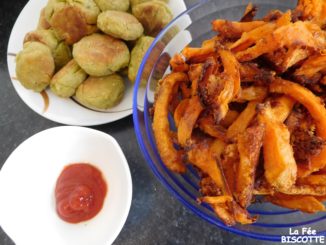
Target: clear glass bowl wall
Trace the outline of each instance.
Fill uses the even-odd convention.
[[[203,0],[191,7],[172,21],[159,35],[155,40],[145,57],[139,71],[134,91],[133,106],[133,116],[136,135],[140,148],[148,164],[154,173],[164,186],[180,201],[197,215],[216,226],[237,234],[261,240],[280,241],[282,235],[289,235],[289,227],[293,228],[310,227],[318,231],[321,235],[326,235],[326,217],[325,213],[311,214],[307,214],[278,207],[269,203],[257,203],[249,207],[250,214],[259,215],[259,219],[255,224],[249,225],[237,225],[233,227],[228,227],[217,217],[209,206],[204,204],[199,205],[195,200],[199,196],[198,187],[199,178],[196,172],[190,165],[186,174],[182,175],[173,173],[166,168],[161,159],[157,150],[151,126],[152,120],[149,112],[154,100],[154,95],[158,80],[162,78],[165,74],[169,72],[169,60],[174,54],[179,52],[187,45],[194,46],[198,46],[205,40],[210,38],[216,34],[211,29],[211,24],[212,20],[219,18],[231,20],[239,20],[244,12],[245,8],[249,1],[233,0]],[[272,9],[286,10],[292,8],[296,5],[296,0],[276,1],[278,0],[251,0],[252,3],[258,6],[258,11],[257,18],[263,16]],[[144,87],[139,84],[146,82],[148,86]]]

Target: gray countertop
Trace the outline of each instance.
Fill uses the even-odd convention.
[[[133,198],[130,213],[123,229],[114,244],[132,245],[137,244],[239,244],[273,244],[269,242],[262,242],[238,236],[220,229],[202,220],[184,207],[159,183],[147,165],[138,147],[133,128],[132,116],[126,118],[110,124],[94,127],[96,129],[111,134],[119,143],[127,158],[131,171],[133,182]],[[15,148],[26,139],[39,131],[59,125],[38,115],[26,106],[16,93],[12,85],[7,71],[6,52],[10,32],[14,22],[27,0],[0,0],[0,7],[1,16],[0,27],[0,78],[1,82],[0,95],[0,167]],[[10,245],[14,244],[0,227],[0,245]]]

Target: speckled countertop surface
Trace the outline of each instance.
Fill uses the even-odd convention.
[[[125,154],[130,166],[133,182],[133,197],[131,209],[128,218],[124,227],[114,244],[118,245],[159,244],[253,244],[276,244],[268,242],[263,242],[241,237],[219,229],[201,219],[181,205],[156,179],[147,165],[138,147],[133,129],[132,117],[130,116],[117,122],[93,128],[110,134],[117,139]],[[41,130],[60,125],[39,116],[27,107],[15,92],[8,75],[6,57],[7,44],[12,27],[17,16],[28,0],[0,0],[0,7],[0,87],[0,167],[15,148],[23,141]],[[10,245],[14,244],[0,227],[0,245]]]

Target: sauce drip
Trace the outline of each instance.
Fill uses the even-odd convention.
[[[71,223],[77,223],[88,220],[97,215],[102,208],[107,191],[107,186],[100,171],[92,165],[85,163],[77,163],[66,166],[58,178],[55,189],[56,209],[57,213],[62,220]]]
[[[49,104],[49,98],[47,92],[44,90],[40,93],[43,99],[44,103],[43,113],[44,113],[48,110]]]

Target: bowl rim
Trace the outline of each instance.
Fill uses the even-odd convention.
[[[143,141],[139,123],[138,118],[138,92],[141,82],[141,75],[143,71],[150,54],[158,42],[162,37],[175,22],[181,17],[191,12],[197,8],[213,0],[200,0],[200,1],[192,5],[186,10],[177,16],[167,25],[163,29],[156,37],[148,49],[141,63],[136,77],[136,81],[134,85],[132,111],[133,109],[132,118],[133,116],[134,129],[139,147],[147,163],[155,175],[164,187],[177,199],[185,206],[195,214],[201,218],[218,227],[235,234],[255,239],[267,241],[277,242],[281,242],[281,235],[274,235],[264,234],[253,232],[243,231],[231,226],[231,227],[226,225],[222,222],[218,222],[200,210],[199,210],[192,204],[183,198],[168,182],[159,172],[155,166],[149,154]],[[320,232],[315,235],[321,235],[326,236],[326,230]],[[147,91],[146,89],[145,97],[146,99]]]

